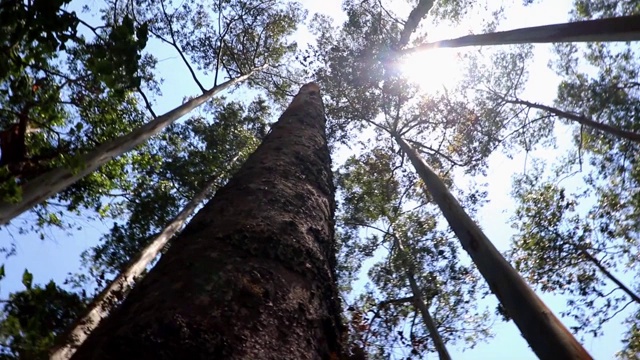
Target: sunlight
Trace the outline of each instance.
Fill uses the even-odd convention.
[[[412,54],[404,58],[399,65],[403,75],[419,85],[426,93],[432,93],[443,90],[443,87],[450,88],[462,78],[463,69],[463,65],[458,57],[459,50],[451,49],[432,49],[434,50],[425,51]]]

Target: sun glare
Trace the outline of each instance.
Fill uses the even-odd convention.
[[[400,64],[400,68],[403,74],[408,78],[419,85],[426,93],[433,93],[452,86],[462,78],[462,66],[457,56],[458,52],[452,49],[433,49],[412,54],[403,59]]]

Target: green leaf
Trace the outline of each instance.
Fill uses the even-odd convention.
[[[32,286],[33,274],[28,271],[29,270],[25,269],[23,274],[22,281],[23,285],[28,289],[31,289]]]

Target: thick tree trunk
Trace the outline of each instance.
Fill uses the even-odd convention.
[[[186,102],[165,114],[136,129],[129,133],[97,147],[91,152],[83,156],[82,160],[84,166],[80,169],[65,167],[56,168],[41,175],[25,184],[22,189],[22,200],[18,203],[0,202],[0,225],[6,225],[9,221],[61,191],[97,169],[112,159],[129,151],[141,144],[186,114],[203,104],[222,91],[249,78],[257,69],[247,74],[230,80],[213,88],[202,95]]]
[[[195,196],[158,236],[153,239],[140,253],[130,261],[126,267],[89,305],[82,316],[77,319],[62,339],[59,346],[53,350],[50,360],[65,360],[70,358],[78,347],[85,341],[88,336],[108,314],[126,295],[140,278],[144,271],[166,245],[173,236],[178,232],[200,204],[210,195],[215,188],[218,180],[217,178],[208,182],[202,191]]]
[[[317,84],[308,84],[303,87],[260,146],[249,158],[239,171],[190,222],[159,262],[131,292],[123,304],[96,329],[74,355],[73,359],[331,359],[341,357],[341,331],[339,299],[335,279],[335,264],[333,219],[335,203],[329,152],[326,141],[324,111]]]
[[[537,296],[519,274],[505,259],[473,220],[469,216],[448,189],[444,183],[411,146],[397,134],[393,133],[394,138],[401,148],[405,152],[453,230],[493,292],[520,330],[532,349],[540,359],[590,359],[592,358],[560,321]]]
[[[434,48],[454,48],[472,46],[507,45],[519,44],[538,43],[583,42],[602,42],[635,41],[640,40],[640,15],[582,21],[517,29],[492,33],[465,36],[457,38],[422,44],[415,47],[399,51],[401,55]]]

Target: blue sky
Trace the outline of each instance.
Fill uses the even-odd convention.
[[[60,282],[71,272],[77,272],[80,267],[79,253],[97,243],[101,235],[111,227],[112,220],[104,222],[96,221],[83,224],[84,228],[71,234],[58,230],[49,230],[47,239],[43,242],[35,235],[18,235],[15,226],[0,230],[0,245],[8,244],[14,235],[18,255],[0,261],[5,264],[7,276],[0,284],[0,299],[5,299],[10,292],[22,289],[21,276],[25,268],[34,273],[34,283],[45,283],[52,279]],[[513,202],[510,197],[511,179],[513,175],[523,171],[525,164],[524,155],[510,159],[498,153],[491,157],[489,176],[483,180],[488,183],[489,202],[478,214],[479,222],[489,237],[500,250],[508,248],[512,230],[508,224],[513,208]],[[536,359],[535,355],[531,352],[514,324],[496,321],[494,328],[496,337],[489,342],[463,352],[455,348],[450,349],[453,359]],[[167,55],[159,57],[158,72],[164,79],[162,101],[156,101],[154,108],[158,115],[180,104],[184,96],[197,94],[198,90],[189,77],[184,76],[185,67],[175,53],[171,53],[167,47],[151,42],[152,52]],[[566,0],[545,0],[524,9],[521,5],[522,1],[516,0],[508,4],[513,4],[499,28],[506,29],[555,23],[566,21],[571,2]],[[552,103],[558,80],[546,66],[550,56],[550,46],[538,45],[536,49],[536,61],[530,69],[531,79],[526,92],[526,99],[548,104]],[[588,338],[582,343],[596,359],[612,359],[614,353],[621,348],[620,335],[625,329],[619,324],[625,315],[620,315],[605,327],[605,336],[596,339]],[[316,12],[328,13],[338,20],[342,20],[340,0],[302,0],[311,15]],[[556,130],[559,149],[541,149],[532,155],[550,160],[565,152],[570,138],[570,131],[567,127]],[[465,35],[465,26],[454,29],[441,28],[429,31],[431,41]],[[564,308],[566,302],[561,297],[541,296],[556,314]],[[400,0],[395,0],[402,8],[397,9],[398,14],[410,8]],[[300,31],[297,35],[302,42],[310,36],[304,31]],[[23,216],[13,222],[29,221],[29,216]],[[632,282],[627,276],[627,284]]]

